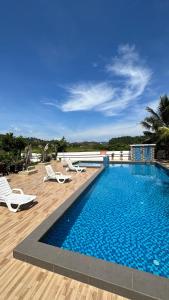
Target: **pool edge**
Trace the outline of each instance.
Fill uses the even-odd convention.
[[[13,250],[13,254],[14,258],[21,260],[46,269],[53,272],[72,278],[97,287],[120,295],[132,299],[155,299],[168,300],[169,290],[169,279],[157,276],[151,274],[113,263],[107,262],[102,260],[65,250],[39,242],[40,239],[50,228],[90,185],[95,181],[105,168],[102,167],[93,174],[89,180],[78,189],[44,221],[25,239]]]

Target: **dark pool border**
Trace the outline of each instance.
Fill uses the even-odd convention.
[[[51,227],[78,198],[97,178],[102,172],[105,169],[102,167],[84,184],[58,208],[43,222],[22,242],[14,249],[13,254],[15,258],[35,265],[60,274],[97,287],[131,299],[145,300],[154,299],[169,300],[169,279],[157,276],[151,274],[113,263],[107,262],[96,258],[83,255],[39,242],[41,238]]]

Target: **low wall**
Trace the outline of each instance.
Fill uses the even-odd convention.
[[[95,151],[91,152],[59,152],[57,156],[58,159],[63,161],[68,158],[69,158],[73,161],[103,161],[103,157],[108,156],[110,161],[119,160],[129,160],[130,158],[130,151]],[[113,157],[112,159],[112,155],[113,153]]]

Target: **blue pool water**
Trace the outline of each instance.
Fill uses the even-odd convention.
[[[76,252],[105,260],[148,272],[165,277],[169,277],[169,176],[168,171],[160,167],[153,165],[139,164],[115,164],[106,169],[95,182],[65,213],[54,225],[42,239],[42,242]]]

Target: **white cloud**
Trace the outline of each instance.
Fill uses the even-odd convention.
[[[107,70],[113,75],[124,77],[125,79],[123,88],[118,89],[114,101],[106,103],[99,109],[105,111],[110,114],[113,114],[113,111],[118,112],[127,107],[130,102],[137,99],[138,97],[142,95],[150,80],[151,76],[151,71],[147,67],[143,66],[141,61],[137,52],[136,52],[134,47],[130,47],[126,45],[119,48],[119,56],[113,59],[111,64],[107,65]]]
[[[104,82],[96,84],[88,83],[90,84],[81,84],[75,85],[68,90],[70,95],[68,101],[61,106],[62,111],[69,111],[86,110],[90,110],[95,108],[97,110],[99,109],[100,105],[111,100],[115,93],[115,89],[112,88],[108,83]]]
[[[123,136],[128,135],[133,136],[138,135],[142,135],[143,133],[143,129],[140,123],[147,115],[148,114],[145,108],[146,106],[150,106],[154,109],[156,109],[160,100],[156,99],[145,103],[147,104],[143,103],[132,108],[132,110],[131,114],[127,114],[122,116],[124,117],[116,121],[104,125],[100,124],[97,124],[93,126],[90,125],[85,128],[79,128],[79,127],[72,129],[65,126],[61,128],[62,135],[66,137],[71,141],[80,141],[89,140],[87,141],[94,140],[101,141],[108,140],[113,137]]]
[[[55,99],[51,99],[44,97],[41,101],[41,102],[43,105],[52,106],[58,108],[59,106],[56,100]]]
[[[57,103],[49,101],[43,101],[45,102],[41,102],[45,105],[52,106],[58,108],[59,107]]]
[[[145,108],[147,105],[155,109],[156,109],[160,100],[156,99],[146,103],[142,103],[133,107],[131,113],[123,114],[121,118],[115,121],[115,120],[106,124],[102,124],[102,122],[98,122],[93,124],[86,123],[86,126],[78,123],[78,127],[71,124],[69,125],[64,122],[59,123],[59,122],[56,123],[51,120],[47,118],[44,124],[44,119],[40,123],[35,121],[30,124],[24,124],[18,122],[9,126],[5,131],[2,127],[0,131],[4,133],[11,131],[13,131],[16,135],[33,136],[45,139],[49,139],[58,138],[64,136],[70,141],[82,141],[86,140],[91,141],[91,140],[104,141],[108,140],[112,137],[122,136],[129,135],[133,136],[142,134],[143,129],[140,123],[148,113],[146,112]]]
[[[97,83],[88,83],[76,84],[66,89],[68,96],[66,100],[60,105],[60,109],[65,112],[72,111],[88,110],[92,110],[99,111],[107,115],[115,115],[124,110],[132,101],[136,101],[144,92],[150,81],[152,75],[151,71],[142,61],[134,46],[123,45],[118,48],[118,55],[112,59],[110,63],[105,67],[106,73],[110,75],[111,78],[109,80]],[[59,106],[55,102],[47,102],[44,104],[48,105]],[[119,84],[119,79],[121,80]],[[117,80],[115,85],[115,80]]]

